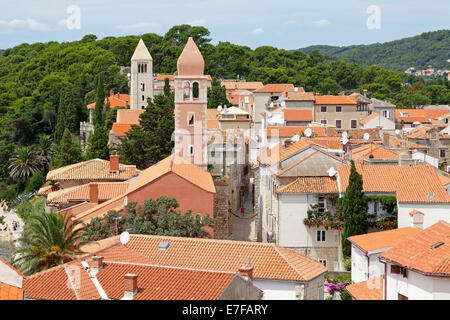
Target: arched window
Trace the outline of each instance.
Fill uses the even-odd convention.
[[[191,96],[191,85],[189,81],[185,81],[183,84],[183,95],[184,99],[189,99]]]
[[[193,82],[192,88],[193,96],[194,99],[199,98],[199,83],[197,82]]]

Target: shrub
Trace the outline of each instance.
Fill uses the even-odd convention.
[[[45,183],[42,171],[37,171],[30,179],[30,181],[26,188],[25,189],[24,193],[29,193],[37,190]]]

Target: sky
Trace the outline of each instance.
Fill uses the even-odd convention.
[[[210,31],[213,44],[225,41],[254,48],[264,45],[287,49],[295,49],[317,44],[339,46],[385,42],[412,36],[425,32],[450,28],[450,21],[448,17],[450,6],[449,0],[308,0],[119,0],[13,0],[0,0],[0,48],[5,49],[25,42],[29,43],[55,41],[61,42],[78,40],[87,34],[95,34],[99,39],[108,36],[137,35],[147,33],[163,35],[174,25],[187,24],[204,26]]]

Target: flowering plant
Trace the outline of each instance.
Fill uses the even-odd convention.
[[[334,284],[336,283],[331,283],[325,282],[324,284],[327,288],[327,293],[332,295],[336,292],[337,292],[341,293],[345,291],[346,286],[350,284],[349,282],[341,282]]]
[[[311,209],[307,211],[308,217],[303,220],[303,224],[309,227],[314,227],[316,228],[323,227],[327,230],[330,229],[343,230],[343,221],[341,220],[339,215],[331,215],[330,211],[320,212],[318,210],[318,205],[311,205]]]

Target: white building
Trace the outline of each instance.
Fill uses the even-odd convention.
[[[350,285],[347,289],[354,299],[361,300],[450,300],[450,270],[448,262],[450,258],[450,245],[448,241],[450,233],[450,223],[441,220],[430,227],[408,238],[397,245],[381,254],[379,260],[384,266],[384,271],[382,276]]]
[[[377,113],[378,112],[373,112],[373,113],[366,117],[360,121],[361,127],[363,129],[382,128],[380,129],[387,130],[394,130],[395,128],[395,122],[390,120],[386,117]],[[389,116],[389,113],[386,113],[387,116]]]
[[[406,228],[402,228],[364,234],[354,236],[347,238],[351,243],[351,257],[352,261],[351,268],[351,278],[353,282],[359,282],[364,281],[384,275],[384,265],[379,260],[380,255],[387,250],[395,246],[406,239],[420,232],[419,228],[407,227]]]

